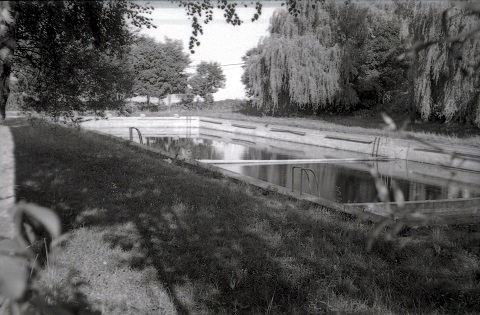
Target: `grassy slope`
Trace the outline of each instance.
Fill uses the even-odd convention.
[[[10,121],[16,145],[17,197],[52,208],[60,215],[66,231],[72,232],[71,239],[42,276],[41,286],[48,289],[52,298],[71,300],[107,314],[320,314],[325,312],[365,314],[412,313],[474,313],[480,309],[480,234],[468,234],[464,227],[414,232],[428,235],[425,242],[410,243],[401,249],[392,242],[378,241],[370,254],[364,248],[366,235],[371,227],[368,223],[358,222],[324,209],[252,188],[200,169],[165,163],[157,156],[102,136],[40,123],[31,125],[23,121]]]

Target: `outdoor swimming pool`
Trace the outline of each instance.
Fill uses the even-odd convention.
[[[105,133],[147,146],[155,151],[167,154],[173,158],[209,165],[225,171],[236,178],[261,187],[272,187],[279,192],[307,196],[311,201],[346,211],[355,208],[349,213],[358,213],[358,209],[383,216],[382,206],[378,204],[377,190],[370,169],[375,169],[384,184],[391,190],[393,181],[401,189],[409,207],[455,219],[462,218],[463,222],[480,222],[480,152],[475,149],[466,149],[451,156],[445,151],[417,145],[407,141],[369,136],[337,134],[313,130],[195,117],[164,117],[160,118],[119,118],[82,123],[83,128]],[[432,163],[418,162],[432,160]]]
[[[345,156],[345,152],[324,148],[285,143],[276,143],[276,145],[260,144],[251,140],[241,139],[221,139],[166,137],[149,137],[145,140],[149,146],[169,152],[182,159],[207,160],[214,165],[213,160],[224,161],[218,167],[290,189],[299,192],[302,185],[302,192],[328,199],[332,201],[344,203],[365,203],[378,201],[374,180],[370,174],[370,167],[376,168],[387,186],[391,187],[392,181],[396,181],[403,192],[407,201],[417,201],[480,197],[480,186],[475,183],[468,184],[448,178],[443,181],[419,175],[420,170],[428,166],[413,162],[403,168],[404,164],[394,160],[378,161],[372,160],[371,156],[358,154],[348,154],[361,161],[341,161]],[[302,159],[321,159],[337,159],[339,163],[301,163]],[[251,161],[266,161],[259,165]],[[301,169],[308,170],[307,173],[300,174]]]

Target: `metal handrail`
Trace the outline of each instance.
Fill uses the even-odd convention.
[[[294,190],[294,181],[295,177],[294,175],[295,169],[300,169],[300,196],[303,192],[303,174],[304,172],[307,178],[309,189],[309,193],[312,194],[311,182],[309,174],[310,171],[311,175],[312,173],[315,180],[317,191],[318,193],[319,191],[319,184],[318,179],[315,173],[312,169],[306,168],[304,168],[300,166],[293,166],[292,169],[292,193]]]
[[[139,129],[135,127],[129,127],[129,135],[130,141],[133,141],[133,130],[135,129],[137,131],[139,138],[140,144],[143,144],[143,138],[141,133]]]
[[[311,191],[312,191],[310,182],[311,184],[310,178],[308,174],[308,172],[310,172],[312,173],[315,180],[316,187],[316,191],[319,192],[319,184],[318,179],[315,173],[312,169],[307,168],[303,168],[302,171],[305,172],[308,181],[310,194],[312,194]]]

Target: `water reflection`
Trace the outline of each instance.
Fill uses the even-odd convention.
[[[219,167],[264,181],[292,189],[292,182],[294,191],[300,191],[325,198],[334,201],[346,203],[361,203],[378,201],[377,194],[374,181],[369,172],[371,166],[376,168],[385,184],[390,188],[392,180],[396,181],[407,201],[416,201],[480,197],[480,185],[459,181],[453,181],[449,178],[437,179],[433,180],[420,174],[418,170],[426,170],[430,173],[439,174],[442,169],[415,163],[406,164],[406,161],[393,161],[389,162],[354,163],[344,164],[322,164],[318,163],[306,164],[254,165],[226,164]],[[149,145],[173,153],[178,157],[190,159],[229,160],[280,160],[326,158],[348,157],[361,155],[348,152],[296,144],[284,143],[284,147],[275,145],[270,140],[259,144],[250,140],[232,138],[225,141],[214,137],[209,138],[149,137]],[[301,176],[300,169],[292,173],[292,166],[308,169],[311,175],[309,180],[305,173]]]
[[[307,169],[312,170],[318,180],[318,188],[313,176],[310,176],[310,181],[304,173],[302,183],[300,183],[300,171],[292,172],[292,165],[261,165],[249,166],[245,165],[241,166],[240,173],[255,178],[278,185],[292,189],[292,182],[295,191],[300,191],[301,185],[303,192],[318,196],[334,201],[346,203],[361,203],[378,201],[377,194],[374,181],[368,170],[368,166],[364,165],[364,169],[355,169],[348,166],[331,164],[305,164],[301,165],[294,165]],[[465,188],[461,188],[453,184],[450,186],[440,186],[407,180],[401,178],[383,177],[382,179],[389,188],[393,178],[403,192],[406,200],[411,201],[435,200],[442,199],[465,198],[480,195]],[[223,165],[220,167],[231,170],[236,165]],[[375,162],[378,163],[392,163],[388,162]],[[453,189],[456,193],[452,194]]]
[[[285,153],[274,152],[276,150],[267,150],[266,148],[257,146],[255,142],[239,139],[232,139],[232,142],[226,142],[221,140],[197,138],[163,137],[149,137],[148,142],[150,146],[162,149],[172,153],[182,158],[191,159],[231,160],[278,160],[298,158],[304,158],[309,156],[302,151],[293,151],[297,154]],[[310,157],[314,157],[313,153]]]

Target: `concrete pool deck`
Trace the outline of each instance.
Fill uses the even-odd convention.
[[[117,117],[104,120],[91,120],[81,123],[83,129],[90,130],[103,133],[139,147],[175,159],[174,154],[155,148],[149,147],[130,141],[129,127],[141,128],[141,134],[146,138],[150,136],[173,135],[193,137],[201,135],[199,129],[213,131],[219,134],[232,134],[257,137],[271,141],[278,140],[304,144],[365,154],[374,159],[389,158],[398,160],[413,161],[424,163],[425,169],[428,173],[429,165],[442,165],[442,171],[449,173],[457,171],[469,174],[474,182],[477,178],[480,186],[480,149],[455,146],[429,147],[424,144],[410,140],[364,135],[356,135],[282,126],[204,117]],[[232,178],[266,189],[271,190],[300,199],[309,201],[366,219],[377,221],[389,216],[395,219],[399,218],[386,213],[384,205],[378,203],[358,204],[344,204],[323,198],[290,191],[285,187],[262,181],[257,179],[193,160],[185,160],[186,163],[208,168]],[[480,223],[480,198],[469,198],[460,200],[420,201],[408,202],[403,210],[408,211],[417,211],[427,214],[431,219],[429,224],[443,224]],[[159,135],[159,127],[162,131]],[[431,176],[436,174],[427,174]]]

